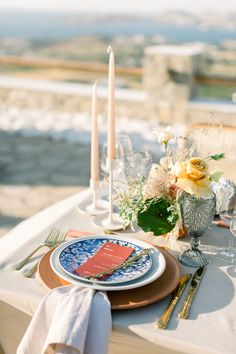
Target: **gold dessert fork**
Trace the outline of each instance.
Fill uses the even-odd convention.
[[[37,269],[38,265],[40,261],[40,258],[31,268],[27,269],[23,272],[23,275],[28,278],[30,278],[34,273]],[[64,232],[59,232],[57,235],[57,239],[55,244],[54,245],[54,246],[48,248],[52,248],[62,243],[63,242],[64,242],[66,235]]]
[[[22,260],[15,265],[14,264],[13,269],[18,271],[19,270],[26,264],[37,251],[44,247],[52,248],[53,247],[57,244],[58,240],[58,238],[60,235],[60,230],[53,228],[47,237],[44,242],[43,242],[38,246],[27,256]]]

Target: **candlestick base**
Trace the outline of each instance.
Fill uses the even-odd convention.
[[[124,225],[124,223],[120,217],[118,213],[113,213],[112,218],[112,220],[110,220],[109,214],[96,216],[93,220],[93,222],[98,228],[103,229],[115,231],[116,230],[122,230]]]
[[[90,189],[92,193],[87,199],[79,203],[77,207],[77,210],[88,214],[93,216],[100,215],[101,215],[108,212],[109,208],[109,203],[106,201],[101,199],[100,195],[101,195],[100,181],[96,180],[90,179]]]
[[[77,210],[83,213],[84,213],[88,214],[92,216],[101,215],[107,213],[108,213],[109,205],[109,204],[107,201],[100,199],[99,198],[96,202],[96,206],[93,202],[93,200],[92,195],[91,197],[85,200],[80,202],[77,206]]]

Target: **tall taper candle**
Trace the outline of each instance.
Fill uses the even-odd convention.
[[[97,82],[96,82],[93,87],[92,94],[92,116],[91,137],[91,180],[96,181],[100,180],[99,179],[99,152],[98,133],[97,112]]]
[[[113,51],[111,47],[109,47],[107,51],[110,55],[109,60],[109,65],[108,86],[108,138],[107,136],[108,144],[108,150],[107,155],[108,159],[112,160],[116,158],[116,154],[115,147],[116,143],[115,134],[115,60]]]

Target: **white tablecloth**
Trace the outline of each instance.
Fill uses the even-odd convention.
[[[210,255],[211,263],[208,267],[194,301],[189,320],[177,320],[178,306],[170,322],[168,329],[164,331],[156,329],[155,322],[160,316],[167,304],[169,297],[149,306],[133,310],[113,311],[113,329],[110,350],[111,354],[126,353],[133,353],[140,354],[145,352],[167,354],[171,353],[232,354],[236,352],[236,270],[235,266],[228,266],[217,260],[214,253],[216,244],[220,246],[227,245],[229,231],[221,228],[213,227],[203,236],[201,241]],[[69,229],[88,230],[94,232],[99,231],[92,223],[92,219],[87,215],[79,213],[76,207],[79,201],[88,196],[89,191],[84,191],[52,206],[20,224],[0,240],[0,342],[6,354],[14,354],[16,345],[27,326],[31,317],[42,298],[47,291],[38,280],[24,278],[21,272],[12,271],[12,265],[41,241],[53,225],[65,231]],[[177,242],[181,247],[186,246],[187,239]],[[182,267],[183,273],[193,269]],[[136,233],[125,233],[130,237],[134,237]]]

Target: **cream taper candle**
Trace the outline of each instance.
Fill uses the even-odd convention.
[[[111,47],[108,48],[108,53],[110,54],[109,61],[109,65],[108,86],[108,136],[107,140],[108,146],[107,158],[111,160],[115,159],[116,157],[115,144],[116,146],[115,131],[115,60],[113,51]]]
[[[91,137],[91,180],[98,181],[99,179],[99,150],[98,133],[97,112],[97,83],[95,83],[93,87],[92,94],[92,116]]]

